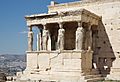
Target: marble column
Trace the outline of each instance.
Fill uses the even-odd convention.
[[[59,23],[60,30],[59,28],[58,33],[57,48],[59,50],[64,50],[64,38],[65,30],[63,28],[63,23]]]
[[[30,25],[28,35],[28,51],[33,51],[33,36],[32,27]]]
[[[89,24],[88,32],[89,30],[88,39],[89,37],[88,42],[88,49],[91,50],[92,48],[92,33],[91,24]]]
[[[42,50],[48,50],[48,42],[49,36],[49,32],[46,27],[46,23],[44,26],[43,24],[43,28],[42,41]]]
[[[78,22],[78,27],[76,31],[76,50],[82,50],[83,46],[83,42],[84,34],[84,28],[82,26],[82,22]]]
[[[88,28],[86,28],[85,35],[85,49],[87,50],[91,50],[92,46],[92,34],[91,25],[92,24],[88,23]]]

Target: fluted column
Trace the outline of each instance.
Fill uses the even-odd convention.
[[[28,35],[28,51],[33,51],[33,36],[32,27],[30,25]]]
[[[82,50],[83,46],[83,42],[84,34],[84,28],[82,26],[82,22],[78,22],[78,27],[76,31],[76,50]]]
[[[58,33],[57,48],[59,50],[64,50],[64,36],[65,30],[63,28],[63,23],[59,23],[60,30],[59,28]]]

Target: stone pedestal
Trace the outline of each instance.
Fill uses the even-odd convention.
[[[28,79],[35,80],[49,81],[62,82],[86,82],[86,78],[90,78],[92,76],[87,76],[91,74],[92,66],[92,53],[94,52],[90,51],[85,51],[79,50],[81,51],[75,50],[64,50],[62,51],[39,51],[27,52],[27,65],[26,69],[23,73],[23,75],[21,75],[21,80],[24,80],[26,76],[27,77],[26,80]],[[39,68],[36,67],[39,66]]]

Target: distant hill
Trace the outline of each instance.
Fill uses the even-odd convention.
[[[0,55],[0,70],[1,70],[7,75],[15,75],[15,73],[19,71],[23,71],[25,69],[26,65],[26,56],[24,55],[16,55],[6,54],[2,54],[4,55]]]

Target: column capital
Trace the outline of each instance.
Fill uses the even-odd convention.
[[[31,31],[32,31],[32,26],[28,26],[28,30]]]
[[[77,21],[78,25],[78,27],[82,27],[82,21]]]
[[[47,27],[46,29],[47,23],[43,23],[42,26],[43,24],[43,29],[45,29],[46,31]]]
[[[61,30],[62,27],[63,29],[64,22],[60,22],[58,23]]]

